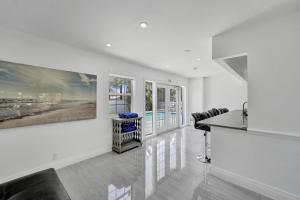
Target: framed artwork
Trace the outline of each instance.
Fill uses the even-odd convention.
[[[77,120],[92,119],[96,118],[97,86],[97,75],[74,72],[53,69],[2,61],[0,61],[0,129],[34,125],[70,121]]]

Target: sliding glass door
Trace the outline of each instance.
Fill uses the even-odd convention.
[[[168,89],[169,95],[167,96],[168,98],[168,113],[169,127],[170,129],[179,127],[178,126],[178,88],[170,86],[169,87],[169,91]]]
[[[156,128],[157,132],[160,132],[165,130],[166,128],[166,88],[162,86],[158,85],[157,87],[156,104]]]
[[[151,135],[153,132],[153,82],[149,81],[145,81],[145,114],[144,121],[145,129],[144,127],[145,133],[145,135]]]
[[[174,86],[162,85],[157,85],[156,92],[157,92],[156,105],[156,130],[158,133],[179,127],[178,112],[178,87]]]

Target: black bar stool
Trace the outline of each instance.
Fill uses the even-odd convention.
[[[210,110],[208,110],[207,112],[211,118],[212,117],[214,116],[214,115],[212,111]]]
[[[202,125],[199,129],[204,131],[204,134],[203,134],[205,138],[204,147],[204,155],[201,155],[197,156],[197,158],[200,162],[205,163],[210,163],[211,161],[211,160],[208,156],[208,132],[210,132],[210,127],[207,125]]]
[[[229,109],[225,108],[223,108],[224,112],[225,113],[229,112]]]
[[[223,108],[218,108],[218,109],[221,115],[222,114],[224,113]]]
[[[214,108],[211,109],[215,116],[219,115],[220,114],[221,114],[218,109]]]
[[[210,163],[211,158],[208,158],[207,150],[208,148],[208,144],[207,135],[209,131],[210,133],[210,127],[208,125],[197,123],[198,122],[205,119],[209,118],[214,114],[212,113],[210,114],[206,112],[202,112],[204,113],[193,113],[192,116],[194,117],[195,121],[194,126],[196,129],[203,130],[204,132],[205,141],[204,148],[204,155],[198,155],[197,158],[200,162],[206,163]]]
[[[208,157],[208,132],[212,131],[211,130],[209,125],[198,123],[199,121],[212,117],[228,112],[230,111],[226,108],[221,108],[217,109],[215,108],[211,108],[213,109],[206,111],[208,112],[196,113],[192,113],[192,115],[194,119],[194,125],[195,129],[203,130],[204,132],[205,141],[204,148],[204,155],[198,155],[197,158],[200,162],[206,163],[210,163],[211,162],[211,158]]]

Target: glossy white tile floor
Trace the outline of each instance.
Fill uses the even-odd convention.
[[[142,200],[146,199],[157,200],[270,200],[258,194],[224,181],[206,173],[207,166],[197,161],[195,156],[203,151],[203,138],[199,131],[195,130],[191,127],[187,127],[166,133],[157,137],[152,138],[145,141],[143,147],[131,150],[122,154],[118,154],[113,152],[87,160],[77,164],[58,170],[58,173],[72,200]]]

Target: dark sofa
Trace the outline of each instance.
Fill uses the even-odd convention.
[[[7,182],[0,185],[0,200],[70,200],[69,196],[56,173],[54,169],[49,169],[42,171],[29,175]]]

